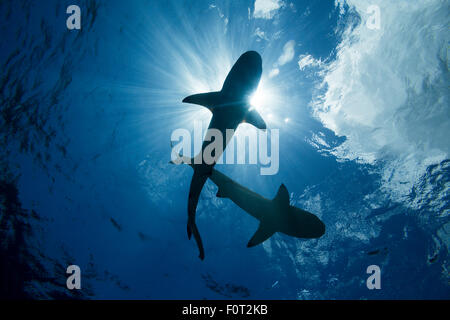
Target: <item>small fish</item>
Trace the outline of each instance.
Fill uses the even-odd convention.
[[[111,217],[110,216],[110,221],[113,225],[118,231],[122,231],[122,228],[116,220]]]

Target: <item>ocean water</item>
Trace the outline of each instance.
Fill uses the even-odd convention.
[[[0,1],[0,282],[0,296],[39,299],[77,298],[90,299],[449,299],[449,237],[450,117],[448,84],[449,2],[436,0],[388,1],[343,0],[333,1],[182,1],[56,0],[34,1]],[[186,236],[188,190],[192,172],[188,167],[171,165],[171,133],[179,127],[192,131],[196,122],[206,127],[211,117],[208,109],[180,102],[187,95],[220,89],[225,76],[238,57],[247,50],[257,50],[263,58],[263,74],[258,93],[258,110],[271,129],[279,129],[279,169],[276,175],[260,175],[260,164],[219,165],[215,168],[265,197],[272,198],[283,182],[289,191],[291,204],[316,214],[326,225],[326,234],[319,239],[299,239],[277,234],[257,247],[247,249],[246,245],[259,223],[228,199],[216,198],[217,187],[209,180],[201,194],[197,212],[197,223],[204,242],[206,258],[200,261],[195,243]],[[74,4],[81,8],[81,30],[67,30],[67,6]],[[67,290],[67,266],[80,266],[82,290]],[[367,289],[367,268],[374,264],[381,268],[381,290]],[[253,129],[248,125],[242,125],[237,135]]]

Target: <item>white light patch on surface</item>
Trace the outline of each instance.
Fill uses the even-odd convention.
[[[294,40],[290,40],[285,44],[283,48],[283,52],[281,56],[279,57],[278,61],[278,65],[281,66],[293,60],[295,53],[295,42]]]
[[[269,78],[263,77],[257,89],[253,94],[250,99],[250,104],[253,108],[257,110],[266,122],[274,121],[274,113],[276,113],[281,104],[281,98],[278,91],[276,86],[272,85]]]
[[[301,71],[305,70],[308,67],[320,67],[322,66],[322,62],[319,58],[319,60],[315,59],[310,55],[300,55],[299,58],[298,65]]]
[[[279,0],[255,0],[253,17],[256,18],[268,19],[272,19],[278,10],[279,9],[283,6],[283,2]]]
[[[367,163],[375,163],[381,160],[384,164],[384,186],[390,194],[397,199],[408,195],[413,185],[425,172],[427,166],[449,157],[450,147],[448,136],[450,129],[450,105],[448,88],[449,78],[447,50],[449,35],[449,2],[437,0],[415,1],[397,1],[381,0],[376,2],[380,9],[380,30],[368,28],[366,22],[370,17],[367,10],[373,1],[363,0],[339,0],[335,2],[343,8],[344,1],[361,16],[361,23],[353,29],[348,29],[343,35],[343,41],[339,44],[336,60],[327,66],[324,79],[325,94],[312,105],[315,116],[328,128],[334,131],[337,135],[346,136],[347,140],[333,152],[340,158],[356,160]],[[311,57],[303,57],[300,68],[312,65]]]
[[[271,70],[269,74],[269,78],[272,78],[277,76],[277,74],[278,76],[280,72],[278,68],[275,68]]]
[[[270,92],[267,90],[265,90],[260,86],[251,97],[250,99],[250,103],[252,107],[258,110],[260,110],[266,105],[268,100],[270,100]]]

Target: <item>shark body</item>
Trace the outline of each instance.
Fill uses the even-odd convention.
[[[218,191],[216,196],[220,198],[227,198],[231,200],[242,209],[261,222],[256,232],[248,243],[247,247],[253,247],[263,242],[272,236],[275,232],[280,232],[293,237],[302,238],[320,238],[325,232],[325,224],[314,214],[291,205],[288,191],[284,184],[280,186],[276,195],[272,200],[264,197],[241,185],[217,170],[213,169],[210,179],[218,186]]]
[[[288,191],[284,184],[280,186],[276,195],[273,199],[266,198],[238,183],[216,169],[212,169],[209,179],[218,187],[217,197],[229,199],[242,209],[255,218],[260,221],[259,227],[248,243],[246,247],[252,247],[262,243],[274,234],[278,232],[297,238],[308,239],[321,238],[325,233],[326,228],[324,223],[314,214],[291,205]],[[189,163],[194,169],[194,166],[187,157],[180,156],[183,163]]]
[[[211,111],[213,115],[206,134],[205,140],[202,145],[202,149],[199,162],[194,159],[194,172],[190,186],[188,202],[188,217],[187,230],[189,240],[193,234],[198,246],[200,259],[204,260],[204,250],[202,242],[195,220],[195,214],[200,194],[207,179],[212,174],[212,170],[217,161],[220,157],[222,153],[216,152],[213,163],[205,163],[202,156],[205,149],[212,141],[208,141],[209,133],[211,129],[219,130],[222,134],[223,139],[222,144],[223,150],[233,136],[225,134],[227,129],[236,130],[240,123],[245,122],[251,124],[260,129],[266,129],[266,125],[264,121],[255,109],[251,108],[249,102],[251,94],[257,89],[262,73],[262,60],[259,54],[254,51],[248,51],[241,55],[230,71],[226,78],[221,91],[196,94],[187,97],[183,99],[184,103],[198,104],[206,107]]]

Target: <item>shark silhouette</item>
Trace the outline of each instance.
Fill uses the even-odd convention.
[[[268,199],[260,195],[241,185],[216,169],[212,169],[211,175],[209,177],[216,185],[218,189],[216,196],[220,198],[227,198],[231,200],[242,209],[252,216],[260,221],[259,227],[248,243],[246,247],[252,247],[260,244],[271,237],[274,233],[279,232],[293,237],[307,239],[319,238],[325,234],[325,224],[314,214],[291,205],[288,191],[284,184],[281,184],[276,195],[273,199]],[[184,163],[188,163],[194,167],[189,158],[180,156]]]
[[[209,129],[217,129],[222,133],[223,141],[223,150],[233,136],[227,135],[225,130],[230,129],[236,130],[240,123],[245,122],[251,124],[260,129],[266,129],[266,125],[264,121],[255,109],[251,108],[249,102],[251,94],[257,89],[262,73],[262,60],[260,55],[254,51],[248,51],[241,55],[232,68],[226,78],[221,91],[196,94],[184,98],[182,102],[205,106],[211,111],[213,115],[206,134],[207,137]],[[207,179],[212,174],[212,170],[217,161],[220,157],[222,153],[216,152],[213,156],[214,160],[212,164],[208,164],[204,162],[202,156],[205,149],[212,141],[205,140],[202,145],[202,151],[199,155],[201,160],[194,161],[194,172],[190,186],[188,204],[188,217],[187,230],[189,240],[193,234],[198,246],[200,259],[204,260],[204,251],[202,241],[197,227],[195,221],[195,214],[200,194]]]
[[[248,243],[247,247],[253,247],[263,242],[272,236],[275,232],[280,232],[293,237],[302,238],[320,238],[325,232],[325,225],[316,215],[291,205],[288,191],[285,185],[281,184],[276,195],[273,199],[268,199],[260,195],[241,185],[217,170],[214,169],[210,178],[218,187],[217,197],[222,198],[228,198],[245,211],[260,221],[258,229]]]

